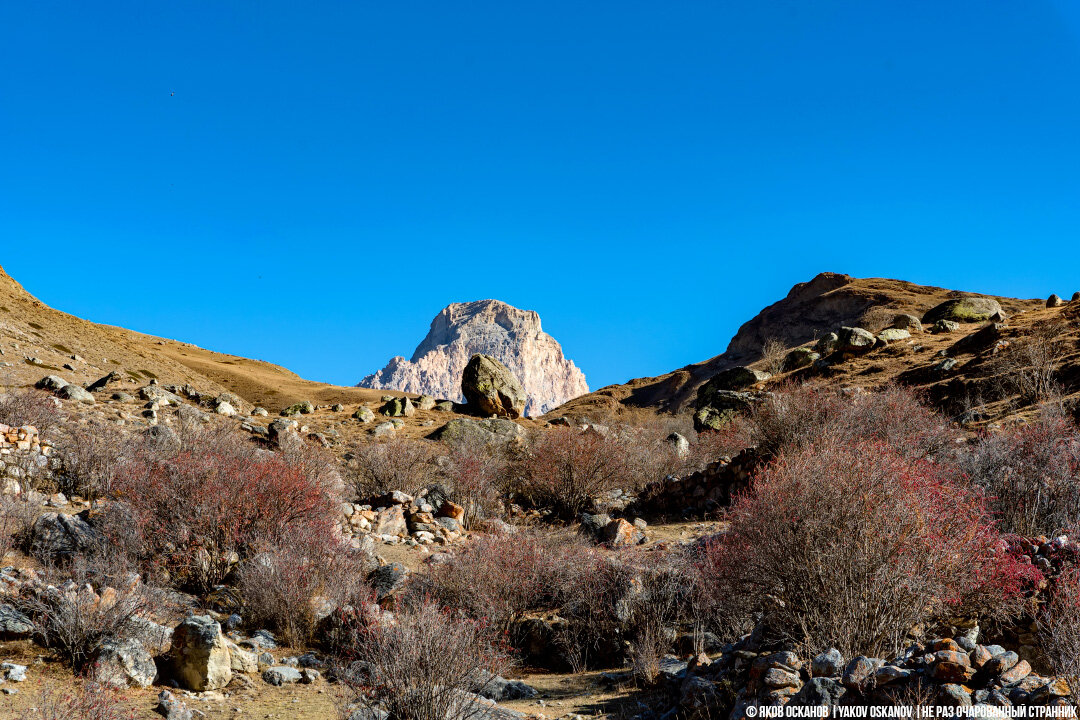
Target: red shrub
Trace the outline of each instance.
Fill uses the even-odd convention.
[[[785,453],[757,477],[750,490],[731,507],[731,531],[713,540],[707,550],[711,591],[729,601],[724,607],[734,624],[758,611],[764,612],[769,630],[815,651],[833,645],[847,654],[877,655],[897,649],[908,629],[959,612],[982,612],[984,616],[1007,615],[1032,569],[1009,559],[980,496],[950,478],[947,467],[907,458],[887,444],[835,442]]]
[[[72,692],[60,692],[49,686],[44,686],[34,708],[21,712],[17,720],[134,720],[135,710],[121,708],[119,701],[119,692],[88,683]]]
[[[213,449],[201,453],[185,452],[162,460],[143,456],[127,467],[117,482],[116,494],[131,510],[143,558],[167,573],[174,583],[203,593],[222,581],[236,562],[250,556],[260,543],[286,540],[291,532],[302,526],[328,522],[337,503],[331,491],[279,457],[223,452]]]

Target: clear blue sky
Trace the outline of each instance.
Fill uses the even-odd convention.
[[[449,302],[494,297],[535,311],[596,387],[706,359],[722,351],[740,323],[822,269],[1027,297],[1080,290],[1080,3],[1006,0],[593,2],[139,2],[7,2],[0,4],[0,264],[45,302],[79,316],[284,364],[307,377],[351,385],[396,354],[410,355],[436,312]]]

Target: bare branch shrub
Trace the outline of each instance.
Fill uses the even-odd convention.
[[[998,375],[1003,394],[1018,393],[1022,401],[1029,403],[1043,402],[1058,396],[1061,389],[1057,381],[1057,373],[1062,361],[1069,351],[1066,341],[1069,326],[1060,319],[1040,321],[1034,324],[1029,335],[1015,340],[996,355],[990,365],[991,370]]]
[[[114,480],[126,457],[133,449],[129,438],[117,427],[97,420],[79,421],[73,420],[60,427],[56,448],[59,466],[55,475],[58,490],[68,495],[78,495],[90,500],[111,494]]]
[[[890,445],[906,457],[916,458],[929,457],[950,446],[955,435],[942,416],[922,404],[915,392],[900,386],[891,386],[878,391],[846,393],[804,385],[777,392],[753,411],[748,428],[751,442],[768,453],[777,454],[787,449],[805,447],[825,439],[851,441],[878,441]]]
[[[18,716],[18,720],[134,720],[136,712],[132,709],[124,709],[120,704],[118,691],[92,683],[84,683],[72,691],[60,691],[50,685],[45,685],[34,707],[24,711]]]
[[[1073,568],[1055,578],[1052,599],[1038,619],[1041,647],[1054,673],[1066,681],[1070,690],[1070,699],[1074,707],[1080,705],[1080,570]]]
[[[54,568],[44,572],[46,583],[23,586],[11,602],[14,607],[31,619],[35,638],[40,644],[53,650],[59,658],[77,670],[84,669],[105,641],[125,639],[133,632],[133,619],[151,609],[151,599],[136,576],[116,577],[111,592],[106,590],[101,575],[90,571],[86,562],[77,562],[67,574]]]
[[[1009,431],[981,437],[973,447],[964,448],[955,454],[958,467],[986,494],[1002,528],[1006,531],[1026,536],[1060,533],[1073,526],[1080,514],[1080,431],[1066,416],[1045,412],[1032,422]]]
[[[41,434],[47,436],[64,420],[64,413],[58,400],[47,392],[33,389],[11,389],[0,394],[0,423],[16,427],[30,425],[38,429]]]
[[[551,508],[566,517],[575,517],[588,506],[593,497],[604,491],[618,487],[621,481],[626,480],[626,463],[618,445],[603,433],[591,428],[584,431],[569,427],[560,427],[536,433],[524,458],[519,464],[516,490],[524,497],[537,506]]]
[[[759,363],[763,370],[775,375],[781,373],[784,368],[784,363],[787,353],[787,347],[783,342],[775,338],[769,338],[763,343],[761,351],[761,359]]]
[[[661,658],[670,651],[677,626],[692,617],[692,608],[697,576],[686,554],[676,551],[665,553],[645,553],[635,562],[637,590],[630,598],[628,623],[629,657],[633,676],[642,685],[652,685],[659,675]]]
[[[321,525],[310,523],[299,528],[286,539],[266,544],[258,554],[242,564],[238,573],[237,584],[243,598],[245,619],[249,622],[274,629],[290,647],[305,647],[313,641],[318,622],[327,610],[349,604],[366,588],[363,579],[373,567],[370,557],[352,549],[338,536],[329,520]]]
[[[453,499],[465,509],[463,523],[465,528],[472,529],[482,520],[498,516],[501,512],[500,500],[505,491],[509,461],[506,450],[500,445],[486,442],[468,433],[461,440],[450,445],[448,454],[441,461],[442,476],[452,493]]]
[[[37,516],[36,509],[23,497],[15,497],[7,495],[0,495],[0,565],[8,552],[12,550],[32,525]]]
[[[386,441],[361,443],[351,450],[352,458],[347,465],[351,483],[358,497],[365,498],[397,490],[414,495],[433,480],[436,470],[434,463],[436,453],[432,442],[396,437]]]
[[[337,672],[352,699],[352,707],[377,708],[400,720],[467,720],[487,709],[487,703],[476,693],[510,665],[509,658],[493,632],[482,622],[456,617],[433,604],[426,603],[397,615],[394,623],[386,622],[371,626],[353,650],[352,657],[356,662]],[[349,716],[351,707],[342,712],[343,719]]]
[[[875,656],[898,650],[906,632],[917,623],[929,623],[953,613],[976,612],[987,618],[1001,618],[1013,611],[1024,580],[1030,580],[1033,569],[1007,557],[980,496],[950,478],[947,467],[907,458],[885,443],[835,442],[787,452],[758,475],[749,492],[738,499],[730,511],[731,530],[712,542],[713,591],[730,600],[726,611],[745,618],[761,611],[771,631],[811,651],[832,645],[848,655],[865,654]]]

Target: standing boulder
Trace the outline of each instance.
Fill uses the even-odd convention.
[[[522,416],[527,398],[521,383],[506,366],[491,356],[477,354],[472,357],[463,372],[461,384],[462,392],[470,409],[476,414],[486,416],[492,415],[513,419]]]
[[[876,339],[874,335],[865,329],[856,327],[842,327],[838,333],[838,339],[836,351],[845,355],[857,355],[865,353],[872,349],[876,343]]]
[[[1063,306],[1065,303],[1059,295],[1055,294],[1051,294],[1048,298],[1046,302],[1046,308],[1055,308]]]
[[[173,675],[183,688],[199,692],[224,688],[232,680],[231,656],[219,624],[207,615],[187,617],[173,632],[171,656]]]

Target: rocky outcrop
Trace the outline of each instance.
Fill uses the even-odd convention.
[[[520,380],[527,397],[523,414],[529,416],[539,415],[571,399],[589,392],[584,374],[565,356],[559,343],[541,329],[541,322],[537,312],[521,310],[496,300],[483,300],[466,303],[455,303],[446,307],[433,320],[428,334],[416,349],[411,360],[396,356],[380,371],[363,379],[358,386],[376,389],[390,389],[460,401],[464,400],[460,386],[463,370],[475,354],[489,355],[502,363]]]

